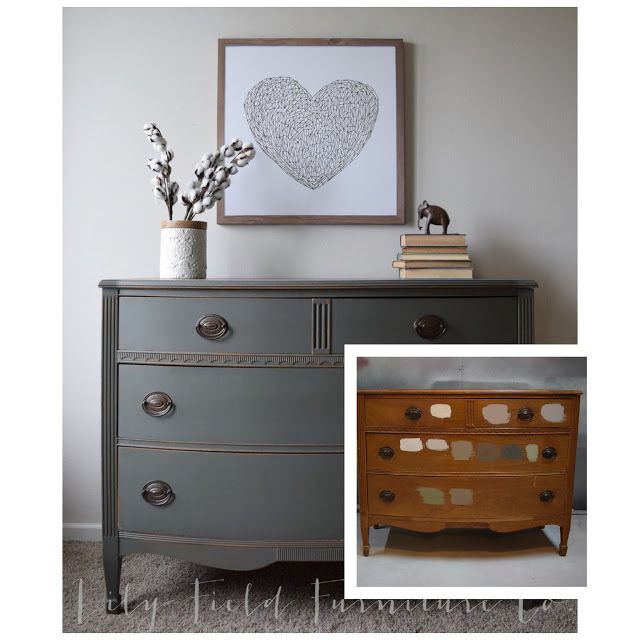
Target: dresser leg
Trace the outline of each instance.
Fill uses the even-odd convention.
[[[120,592],[120,580],[122,559],[119,554],[118,541],[117,539],[103,539],[103,562],[105,579],[107,596],[106,601],[106,612],[112,614],[123,613],[122,599]]]
[[[369,545],[369,526],[367,520],[361,517],[361,530],[363,549],[363,554],[365,557],[369,555],[370,546]]]
[[[570,528],[570,523],[560,527],[560,531],[561,537],[559,548],[559,556],[566,556],[568,549],[568,540]]]

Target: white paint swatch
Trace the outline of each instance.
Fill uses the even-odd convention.
[[[450,404],[431,404],[430,409],[431,416],[436,418],[443,419],[450,418],[452,414],[452,410]]]
[[[437,451],[445,451],[449,449],[449,446],[447,441],[443,439],[435,438],[431,438],[426,440],[426,448],[430,450]]]
[[[498,424],[507,424],[510,420],[511,415],[508,409],[508,404],[487,404],[482,409],[482,414],[485,420],[491,424],[497,425]]]
[[[559,403],[550,403],[542,405],[541,410],[541,414],[544,420],[548,422],[556,423],[560,423],[565,421],[565,414],[564,405]]]
[[[421,438],[400,438],[400,448],[402,451],[415,452],[423,450],[423,446]]]

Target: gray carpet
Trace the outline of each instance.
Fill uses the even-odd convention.
[[[377,601],[345,601],[346,612],[339,609],[342,596],[342,563],[279,563],[252,572],[232,572],[209,568],[160,556],[136,555],[123,558],[121,593],[128,584],[128,614],[108,615],[104,609],[104,590],[100,544],[92,542],[66,542],[64,546],[63,569],[64,594],[63,629],[67,632],[410,632],[577,632],[577,600],[548,602],[548,609],[539,608],[522,612],[526,622],[520,621],[518,600],[485,601],[486,612],[482,610],[483,601],[409,600],[411,610],[407,610],[407,601],[394,600],[395,612],[390,614],[388,601],[380,611]],[[201,582],[197,622],[194,594],[196,578]],[[315,579],[328,582],[320,586],[321,598],[314,598]],[[280,587],[279,603],[274,601]]]

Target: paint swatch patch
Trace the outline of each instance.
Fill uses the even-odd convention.
[[[418,487],[417,490],[424,504],[437,505],[443,505],[445,502],[445,495],[443,490],[437,488],[429,487]]]
[[[449,492],[451,504],[465,506],[473,504],[473,490],[465,488],[450,488]]]
[[[541,410],[541,414],[544,420],[548,422],[555,423],[560,423],[565,421],[565,412],[564,405],[557,403],[550,403],[542,405]]]
[[[447,441],[443,439],[435,438],[431,438],[426,440],[426,448],[430,450],[437,451],[445,451],[449,449],[449,446]]]
[[[470,460],[474,455],[474,447],[472,441],[461,440],[457,440],[452,442],[451,446],[452,456],[456,460]]]
[[[508,409],[508,405],[504,404],[487,404],[482,409],[482,414],[485,420],[491,424],[496,425],[509,423],[511,416],[511,414]]]
[[[400,438],[400,450],[410,452],[416,452],[421,451],[423,447],[421,438]]]
[[[445,419],[450,418],[452,414],[452,410],[450,404],[432,404],[430,407],[430,412],[431,416],[440,419]]]

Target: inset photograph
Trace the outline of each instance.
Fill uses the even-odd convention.
[[[386,586],[586,586],[586,358],[564,357],[358,357],[357,426],[358,514],[357,587]]]

